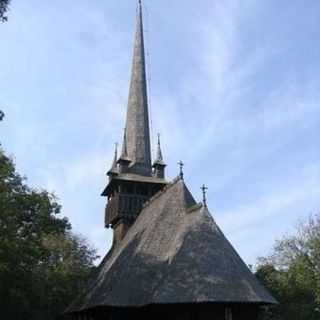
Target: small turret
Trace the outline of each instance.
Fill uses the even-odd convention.
[[[128,170],[129,165],[131,161],[128,156],[127,147],[127,136],[126,132],[127,130],[125,127],[124,132],[124,136],[122,148],[122,152],[120,157],[117,162],[119,165],[119,173],[126,173]]]
[[[116,143],[115,146],[115,150],[114,157],[112,165],[110,169],[107,173],[107,174],[109,177],[109,179],[112,179],[112,177],[117,176],[119,173],[117,161],[118,160],[117,157],[118,159],[117,153],[118,143]]]
[[[165,175],[165,170],[166,164],[164,163],[161,149],[160,136],[160,134],[158,134],[158,138],[157,151],[156,158],[153,164],[154,171],[153,173],[155,177],[164,179]]]

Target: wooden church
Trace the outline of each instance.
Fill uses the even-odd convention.
[[[118,158],[116,151],[112,166],[108,173],[109,181],[102,195],[106,197],[105,226],[113,229],[114,234],[112,247],[103,260],[84,294],[71,304],[66,313],[67,318],[78,320],[144,319],[193,320],[211,319],[216,320],[257,320],[261,306],[277,303],[258,281],[242,260],[214,221],[205,203],[197,203],[185,184],[182,171],[174,181],[167,181],[165,177],[165,168],[159,140],[156,159],[152,162],[151,158],[147,90],[144,45],[142,7],[139,0],[131,80],[125,130],[121,154]]]

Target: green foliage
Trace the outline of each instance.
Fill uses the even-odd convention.
[[[7,20],[7,18],[6,13],[7,13],[10,1],[11,0],[0,0],[0,22],[8,21]]]
[[[96,258],[96,252],[80,237],[72,234],[70,224],[66,218],[60,218],[60,212],[61,208],[54,196],[45,191],[37,191],[30,188],[25,184],[25,179],[16,172],[13,162],[0,149],[0,306],[3,319],[53,319],[65,309],[68,303],[81,292],[93,268],[93,263]]]
[[[306,223],[299,225],[295,235],[285,237],[281,240],[276,242],[272,255],[266,258],[260,259],[257,270],[257,275],[260,279],[279,301],[280,305],[265,319],[315,320],[320,318],[320,219],[320,215],[315,215],[310,217]]]

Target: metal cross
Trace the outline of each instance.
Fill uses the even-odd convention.
[[[205,183],[201,188],[201,189],[203,193],[203,204],[206,208],[207,206],[207,201],[206,194],[208,189],[209,188],[205,186]]]
[[[184,175],[183,171],[184,163],[180,160],[178,163],[180,170],[180,177],[182,180]]]

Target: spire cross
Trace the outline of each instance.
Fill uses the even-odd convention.
[[[207,200],[206,195],[208,188],[204,183],[203,186],[201,188],[203,195],[203,204],[206,208],[207,206]]]
[[[180,178],[183,179],[184,173],[183,174],[184,163],[180,160],[178,163],[180,170]]]

